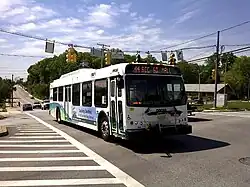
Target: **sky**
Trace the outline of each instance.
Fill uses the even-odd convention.
[[[98,47],[96,43],[103,43],[115,48],[119,48],[125,51],[130,50],[149,51],[155,50],[159,51],[180,49],[187,47],[207,46],[216,44],[216,34],[209,37],[186,44],[177,46],[172,48],[168,48],[169,46],[179,44],[188,40],[200,37],[207,34],[250,20],[250,14],[249,10],[250,4],[249,0],[207,0],[135,0],[131,1],[121,0],[33,0],[1,0],[0,7],[0,28],[9,31],[22,33],[27,35],[36,36],[55,41],[91,47]],[[15,57],[0,55],[0,76],[10,78],[12,73],[16,77],[26,77],[29,66],[36,63],[44,57],[48,57],[62,53],[68,48],[64,45],[56,44],[54,54],[45,53],[45,41],[36,40],[32,39],[0,32],[0,54],[24,55],[41,56],[36,58]],[[220,45],[245,44],[250,43],[250,23],[221,33],[220,40]],[[206,56],[215,52],[215,47],[201,49],[183,50],[184,60],[190,60]],[[225,51],[231,50],[239,47],[226,46]],[[157,59],[161,60],[161,53],[153,54]],[[89,49],[79,48],[75,49],[79,51],[89,51]],[[146,54],[141,53],[143,57]]]

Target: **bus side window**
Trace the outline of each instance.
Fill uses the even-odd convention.
[[[63,87],[62,86],[58,88],[58,101],[61,101],[62,103],[63,99]]]
[[[72,100],[72,104],[75,106],[80,106],[80,83],[75,83],[77,84],[73,84],[72,89],[72,97],[73,95]]]
[[[86,83],[82,83],[82,106],[88,106],[88,107],[92,106],[92,82],[88,82]]]
[[[53,101],[57,101],[57,88],[53,88]]]
[[[103,79],[99,80],[96,80],[95,83],[94,94],[95,106],[98,107],[106,108],[108,104],[107,102],[108,94],[108,83],[107,79]]]

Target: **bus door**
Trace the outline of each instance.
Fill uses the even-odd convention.
[[[110,119],[112,130],[112,132],[120,134],[123,133],[123,117],[122,113],[123,109],[122,104],[122,98],[121,91],[117,86],[117,82],[116,78],[111,78],[110,91]]]
[[[70,109],[71,95],[71,86],[66,86],[65,89],[65,104],[64,109],[65,107],[66,116],[67,116],[71,115],[68,113],[70,113]]]

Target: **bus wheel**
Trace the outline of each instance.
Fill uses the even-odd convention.
[[[57,109],[56,119],[59,124],[62,122],[61,119],[60,111],[61,110]]]
[[[103,118],[101,121],[100,126],[100,130],[102,138],[106,141],[109,141],[110,139],[110,138],[109,123],[107,118]]]

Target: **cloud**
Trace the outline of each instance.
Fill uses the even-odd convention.
[[[8,1],[4,0],[1,2],[0,9],[0,20],[2,20],[6,22],[7,23],[14,24],[18,24],[25,23],[30,21],[41,20],[46,18],[50,18],[53,16],[58,15],[56,12],[49,8],[46,8],[42,6],[38,5],[35,4],[35,1],[27,0],[28,1],[16,0],[11,0],[7,2]]]
[[[182,15],[178,18],[177,19],[175,23],[175,24],[179,24],[184,22],[192,18],[193,16],[194,18],[194,15],[198,13],[199,10],[193,10],[188,12],[187,12]]]
[[[122,4],[120,6],[116,6],[115,2],[110,4],[102,4],[94,6],[88,8],[88,15],[85,21],[87,25],[88,24],[95,25],[107,28],[111,28],[116,26],[115,18],[121,14],[122,13],[128,13],[132,3]]]
[[[4,8],[0,4],[0,10],[4,11],[8,14],[1,14],[0,19],[4,29],[16,32],[20,32],[27,35],[38,36],[47,39],[70,44],[75,44],[88,47],[98,47],[96,43],[104,43],[116,48],[120,48],[125,51],[138,50],[144,51],[155,50],[159,50],[165,47],[181,43],[185,40],[190,39],[190,35],[196,36],[196,32],[188,33],[183,33],[179,34],[177,29],[169,27],[165,18],[149,12],[143,14],[139,11],[132,11],[133,4],[129,2],[125,4],[114,3],[106,4],[94,4],[89,0],[87,2],[76,2],[74,12],[70,11],[66,12],[58,8],[57,9],[47,3],[41,4],[31,1],[29,4],[24,1],[15,1],[11,0],[12,4],[8,1]],[[6,38],[0,39],[1,49],[5,53],[24,55],[41,56],[53,56],[54,54],[49,54],[45,53],[45,41],[34,40],[23,37],[10,35],[6,35]],[[184,22],[196,15],[196,12],[188,9],[181,9],[178,13],[181,17],[175,18],[175,22],[179,24]],[[22,59],[16,58],[16,65],[24,69],[42,58],[28,58]],[[57,55],[65,51],[68,46],[55,43],[55,55]],[[198,52],[190,51],[185,51],[183,56],[192,57]],[[13,59],[1,57],[6,65]],[[198,44],[198,41],[193,43],[180,46],[180,48]],[[79,51],[89,51],[89,49],[81,48],[75,48]],[[160,60],[160,54],[152,54]],[[174,19],[172,16],[169,20]],[[9,41],[6,44],[5,40]]]

